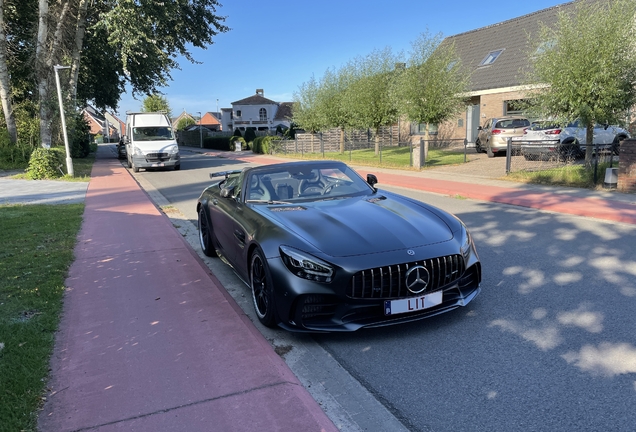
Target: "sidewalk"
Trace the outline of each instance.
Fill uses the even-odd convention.
[[[38,418],[41,431],[258,431],[333,431],[337,429],[279,356],[247,318],[165,216],[161,214],[107,146],[100,146],[86,195],[84,219],[75,250],[76,260],[69,270],[64,310],[53,355],[50,387],[52,391]]]

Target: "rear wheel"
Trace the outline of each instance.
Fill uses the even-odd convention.
[[[579,146],[577,142],[570,142],[572,143],[562,144],[559,149],[559,154],[561,161],[566,162],[572,162],[576,160],[579,155],[580,151]]]
[[[250,272],[252,296],[256,314],[260,322],[267,327],[276,327],[273,285],[267,264],[260,249],[255,249],[250,260]]]
[[[198,215],[198,223],[199,239],[202,251],[205,255],[209,257],[213,257],[217,256],[213,243],[213,235],[212,226],[209,221],[202,206],[199,210]]]

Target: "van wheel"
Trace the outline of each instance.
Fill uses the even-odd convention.
[[[137,167],[133,162],[132,167],[133,172],[137,173],[138,171],[139,173],[139,167]]]
[[[129,169],[133,167],[132,166],[131,160],[128,156],[127,161],[127,166]]]
[[[174,170],[176,171],[181,169],[181,168],[180,164],[178,164],[174,166]]]

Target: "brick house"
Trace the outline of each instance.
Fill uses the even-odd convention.
[[[123,122],[111,113],[102,113],[98,111],[93,107],[89,105],[82,110],[82,114],[90,126],[90,134],[94,140],[97,135],[101,135],[105,140],[109,140],[110,142],[114,142],[118,141],[122,134],[123,129],[122,128]]]
[[[466,111],[450,121],[440,126],[440,132],[450,138],[466,138],[473,144],[477,136],[477,128],[489,118],[505,115],[521,114],[518,107],[520,102],[526,97],[527,92],[524,85],[524,72],[529,66],[529,36],[533,37],[538,31],[541,23],[548,26],[554,25],[558,20],[558,13],[574,11],[575,2],[569,2],[485,27],[448,37],[442,43],[453,43],[462,63],[470,72],[469,98]]]

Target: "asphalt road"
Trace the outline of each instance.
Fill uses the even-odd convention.
[[[403,193],[457,214],[470,228],[484,267],[482,294],[466,308],[416,323],[344,334],[301,336],[275,330],[265,334],[275,346],[292,353],[291,363],[300,362],[306,374],[300,380],[306,385],[321,383],[320,373],[326,366],[324,354],[314,350],[314,340],[342,367],[353,384],[360,383],[363,389],[337,389],[324,382],[318,394],[351,430],[385,430],[398,426],[389,414],[413,431],[636,431],[636,226],[484,202],[457,199],[401,189]],[[143,185],[146,181],[189,220],[196,222],[195,201],[202,189],[209,183],[208,172],[242,166],[234,161],[199,155],[185,155],[181,171],[143,172],[136,174]],[[229,282],[227,287],[247,311],[251,305],[244,299],[248,291],[228,270],[216,267]],[[366,397],[381,402],[388,411],[366,421],[364,410],[374,410],[373,404],[356,406],[351,399]],[[388,422],[378,429],[379,420]]]

